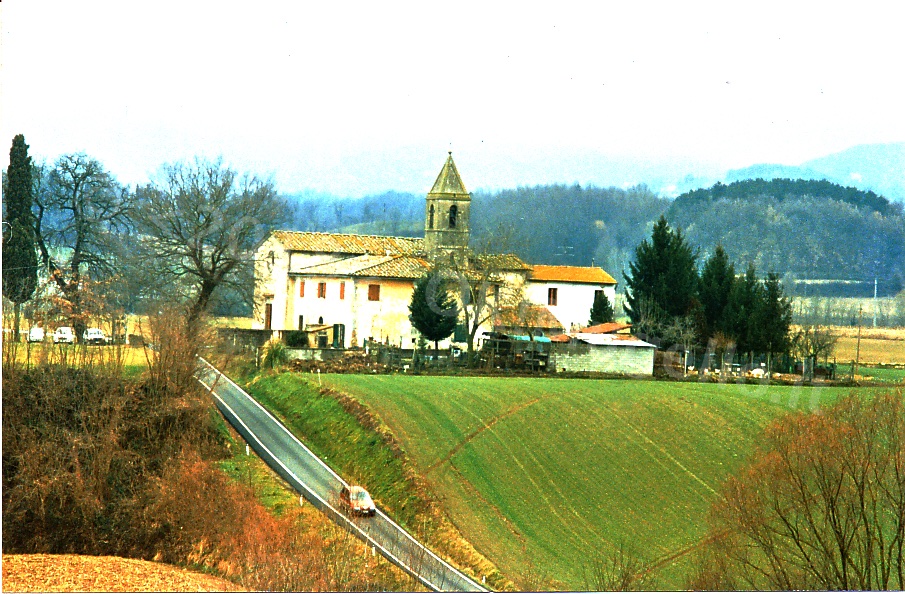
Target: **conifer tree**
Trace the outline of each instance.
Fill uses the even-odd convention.
[[[629,264],[630,275],[626,276],[627,287],[626,296],[626,309],[633,325],[637,330],[648,335],[661,335],[663,327],[670,325],[675,319],[692,315],[697,305],[696,295],[698,279],[696,267],[696,253],[686,241],[680,230],[671,230],[665,216],[661,216],[654,226],[650,242],[646,239],[636,248],[634,261]]]
[[[588,324],[591,326],[604,323],[613,322],[615,318],[613,307],[605,293],[601,290],[596,293],[590,313],[590,318]]]
[[[702,344],[707,344],[708,340],[718,334],[729,337],[734,335],[729,306],[735,280],[735,270],[722,246],[718,244],[713,255],[706,261],[701,272],[698,292],[701,309],[699,329],[699,338]]]
[[[439,341],[450,336],[455,329],[458,319],[458,309],[455,298],[448,292],[441,277],[435,270],[416,281],[409,307],[410,314],[409,318],[414,327],[428,340],[433,341],[437,353]]]
[[[32,211],[33,199],[32,166],[23,134],[14,136],[10,152],[10,162],[8,167],[4,192],[4,205],[6,212],[6,224],[3,229],[2,250],[3,263],[2,272],[3,295],[14,303],[14,340],[19,341],[21,305],[31,299],[37,287],[38,278],[37,274],[38,262],[35,247],[34,225]]]

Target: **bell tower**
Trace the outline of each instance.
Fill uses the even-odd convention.
[[[425,250],[429,257],[436,257],[448,252],[464,253],[469,244],[471,196],[466,190],[457,170],[450,151],[446,162],[426,198],[424,242]]]

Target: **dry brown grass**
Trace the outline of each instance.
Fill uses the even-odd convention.
[[[836,344],[835,355],[838,362],[848,362],[857,359],[863,364],[905,364],[905,341],[873,338],[866,338],[862,337],[860,344],[860,354],[856,338],[848,337],[841,337]]]
[[[2,588],[4,592],[196,592],[245,591],[240,587],[226,580],[160,563],[109,556],[99,557],[76,555],[52,555],[44,554],[10,555],[3,554],[2,559]]]
[[[876,328],[861,326],[860,355],[858,345],[859,328],[847,326],[829,326],[830,331],[838,337],[833,355],[829,358],[835,357],[838,362],[843,363],[855,360],[857,356],[861,364],[905,364],[905,328]]]

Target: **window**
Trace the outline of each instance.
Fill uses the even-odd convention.
[[[326,282],[319,282],[318,285],[318,298],[326,298]]]
[[[304,316],[299,314],[298,319],[298,330],[304,330]]]
[[[304,298],[305,294],[305,284],[306,284],[304,280],[300,280],[299,283],[299,296],[300,298]]]
[[[345,282],[341,282],[339,286],[339,298],[340,300],[344,300],[345,296]]]
[[[558,288],[548,288],[548,305],[552,306],[556,306],[557,304],[558,292]]]
[[[457,205],[452,205],[449,210],[449,228],[451,229],[456,227],[457,217],[457,212],[458,210]]]
[[[368,301],[380,301],[380,285],[373,284],[368,286]]]
[[[595,298],[594,296],[595,301],[599,300],[604,295],[604,291],[602,290],[595,290]]]
[[[433,230],[434,224],[434,220],[435,208],[433,204],[431,204],[429,210],[429,224],[428,228]]]

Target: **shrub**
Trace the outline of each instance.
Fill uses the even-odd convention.
[[[262,361],[263,366],[273,369],[289,362],[289,355],[285,344],[276,340],[270,340],[264,347],[264,355]]]
[[[286,345],[291,348],[308,348],[309,344],[308,333],[304,331],[296,330],[286,331],[283,334],[283,338]]]

